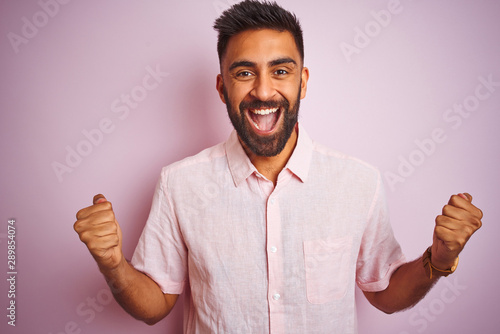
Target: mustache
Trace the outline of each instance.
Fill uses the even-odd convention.
[[[282,107],[284,110],[288,110],[289,106],[289,104],[288,100],[284,99],[276,101],[263,101],[255,99],[256,100],[246,101],[242,101],[239,106],[241,112],[242,112],[246,109],[265,109],[278,108]]]

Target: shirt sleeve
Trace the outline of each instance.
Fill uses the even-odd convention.
[[[357,262],[357,284],[362,291],[373,292],[385,290],[389,284],[390,277],[397,268],[406,262],[400,246],[394,236],[389,220],[389,216],[382,181],[379,172],[375,194],[370,208],[366,227],[362,237],[360,249]]]
[[[158,182],[155,191],[149,216],[134,253],[131,262],[134,268],[146,274],[156,282],[164,293],[173,294],[178,294],[182,293],[187,279],[187,250],[173,208],[172,201],[168,192],[168,170],[164,169]]]

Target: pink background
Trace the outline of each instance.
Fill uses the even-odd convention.
[[[0,1],[0,112],[0,192],[0,262],[5,278],[7,270],[7,219],[16,218],[17,248],[16,328],[7,325],[8,287],[4,278],[0,282],[0,333],[180,333],[182,326],[182,309],[179,303],[169,317],[152,328],[135,321],[110,299],[107,287],[96,266],[72,227],[78,209],[90,205],[93,194],[102,192],[112,201],[124,234],[124,253],[130,258],[147,217],[154,188],[161,167],[226,139],[232,127],[214,88],[217,73],[216,34],[211,27],[215,19],[232,1],[228,0],[186,1],[68,1],[42,0],[51,15],[45,14],[38,1]],[[419,256],[431,242],[434,219],[452,193],[468,191],[485,214],[483,228],[472,238],[461,256],[457,273],[442,281],[412,310],[388,316],[372,308],[361,296],[358,300],[359,333],[496,333],[500,324],[498,300],[499,197],[500,86],[479,89],[482,100],[473,97],[482,77],[500,83],[500,1],[447,1],[403,0],[393,8],[388,1],[319,1],[283,0],[278,2],[299,15],[305,33],[306,63],[311,73],[307,98],[303,101],[300,120],[315,140],[370,162],[385,174],[403,172],[400,182],[386,185],[395,233],[409,259]],[[87,154],[59,179],[53,168],[54,161],[66,165],[67,147]],[[109,129],[89,147],[83,132],[98,128],[107,119]],[[149,79],[149,92],[141,87],[148,68],[166,73],[159,83]],[[132,93],[138,102],[125,118],[121,96]],[[367,43],[348,59],[341,50],[341,44]],[[466,119],[446,110],[465,102],[471,110]],[[389,7],[395,12],[380,25],[373,17]],[[433,132],[441,131],[440,142],[430,145],[429,139]],[[356,34],[367,28],[369,42]],[[399,167],[403,158],[414,166]],[[427,143],[424,153],[415,142]]]

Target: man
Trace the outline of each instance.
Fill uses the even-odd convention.
[[[216,88],[235,129],[227,141],[163,169],[154,197],[150,215],[131,262],[126,262],[121,249],[121,232],[111,205],[103,195],[95,195],[93,205],[79,211],[74,228],[87,246],[112,289],[116,299],[128,313],[152,325],[170,313],[180,293],[185,292],[184,330],[188,333],[356,333],[354,291],[357,283],[371,304],[384,312],[391,313],[413,306],[425,295],[437,280],[455,270],[459,254],[470,237],[481,225],[482,212],[471,203],[472,197],[467,194],[453,195],[436,222],[432,246],[420,258],[407,263],[389,225],[380,176],[377,170],[358,160],[331,150],[312,141],[297,122],[300,100],[306,96],[309,71],[304,65],[302,32],[296,17],[274,3],[245,1],[233,6],[216,21],[220,67]]]

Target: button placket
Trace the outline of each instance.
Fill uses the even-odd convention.
[[[284,320],[283,316],[284,312],[283,288],[284,284],[283,261],[282,254],[279,250],[282,244],[282,227],[279,202],[279,198],[276,194],[276,188],[268,198],[266,211],[267,225],[268,277],[268,298],[270,314],[270,320],[271,332],[280,328],[284,328]]]

